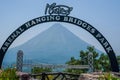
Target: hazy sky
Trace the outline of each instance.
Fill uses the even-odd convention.
[[[67,5],[74,8],[70,15],[71,16],[81,19],[89,23],[102,33],[109,42],[118,56],[118,54],[120,55],[120,15],[120,0],[0,0],[0,47],[6,39],[13,31],[26,22],[37,17],[44,16],[45,8],[45,7],[47,3],[52,4],[53,2],[57,2],[55,3],[59,4]],[[13,46],[21,44],[28,40],[42,31],[46,29],[54,23],[48,23],[44,24],[41,24],[34,27],[23,33],[20,37],[16,39]],[[69,24],[62,23],[62,25],[63,25],[73,32],[75,34],[81,38],[89,43],[94,45],[101,50],[103,50],[101,46],[98,42],[98,41],[93,38],[89,33],[82,29],[77,27],[73,25],[72,26],[74,27],[68,27],[72,25]],[[41,26],[43,27],[38,27]]]

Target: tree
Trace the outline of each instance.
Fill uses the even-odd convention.
[[[109,60],[108,56],[103,53],[102,53],[99,58],[99,63],[101,66],[101,68],[100,69],[104,71],[110,71],[111,69]]]
[[[79,57],[81,58],[77,59],[76,59],[73,57],[70,58],[72,59],[65,64],[72,65],[88,65],[88,56],[89,52],[93,53],[93,55],[94,65],[93,65],[96,69],[97,63],[96,65],[97,61],[98,53],[96,52],[93,46],[91,47],[92,46],[88,46],[86,51],[81,50],[80,52],[80,56]],[[86,72],[87,72],[87,69],[82,70],[76,69],[77,70],[69,69],[68,68],[68,72],[80,73],[83,72],[81,73]]]
[[[75,57],[71,57],[70,61],[66,62],[66,64],[71,65],[80,65],[80,60],[78,59],[73,58]],[[83,73],[83,70],[77,69],[66,69],[64,72],[77,73],[78,74]]]
[[[80,51],[80,60],[82,63],[80,64],[84,65],[88,65],[88,54],[91,52],[93,55],[93,64],[95,70],[98,66],[97,63],[98,63],[98,59],[97,61],[99,55],[100,54],[96,52],[94,46],[88,46],[86,51]]]
[[[109,71],[111,70],[108,56],[103,53],[99,56],[99,55],[98,51],[97,53],[94,47],[92,46],[88,46],[86,51],[81,50],[80,52],[80,56],[79,57],[81,58],[77,59],[73,58],[75,57],[71,57],[71,60],[67,62],[66,63],[66,64],[71,65],[88,65],[88,56],[89,52],[93,53],[93,64],[94,70],[98,70]],[[83,72],[87,72],[87,70],[75,70],[69,69],[66,71],[70,72],[79,73]],[[120,57],[118,57],[119,61],[120,63]]]
[[[98,61],[99,53],[97,52],[96,51],[94,47],[95,46],[90,46],[92,47],[88,46],[87,48],[88,52],[87,50],[88,54],[89,52],[93,53],[93,64],[94,70],[98,69]]]
[[[66,62],[66,64],[72,65],[76,65],[81,63],[80,62],[79,60],[74,58],[75,57],[71,57],[70,61]]]
[[[120,56],[117,56],[117,60],[119,65],[120,65]]]
[[[88,63],[88,59],[87,61],[88,57],[88,52],[84,52],[82,49],[80,52],[80,59],[81,65],[87,65]]]

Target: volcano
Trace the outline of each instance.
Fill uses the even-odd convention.
[[[4,59],[4,62],[10,63],[12,62],[16,62],[16,52],[17,54],[18,50],[22,50],[24,53],[24,59],[29,59],[33,61],[31,62],[37,63],[41,63],[58,64],[65,64],[65,62],[69,61],[72,56],[76,57],[74,58],[79,58],[80,51],[82,50],[86,50],[87,46],[89,46],[91,45],[87,43],[79,38],[66,28],[62,25],[58,23],[55,24],[43,32],[34,37],[23,44],[14,48],[9,49]]]

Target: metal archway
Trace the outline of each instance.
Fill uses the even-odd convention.
[[[95,28],[93,26],[86,22],[77,18],[69,16],[55,15],[48,15],[46,16],[42,16],[31,20],[25,23],[14,31],[6,40],[2,46],[0,50],[0,68],[2,65],[3,59],[5,55],[6,52],[15,39],[19,36],[24,32],[34,26],[38,24],[49,22],[63,22],[73,24],[78,26],[82,28],[87,31],[97,39],[103,47],[108,55],[110,60],[111,66],[113,72],[119,72],[119,69],[115,54],[111,46],[104,36]]]

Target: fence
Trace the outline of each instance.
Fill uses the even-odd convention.
[[[32,74],[29,76],[33,79],[44,80],[78,80],[78,79],[80,75],[78,74],[64,73],[58,72],[60,73],[47,72],[47,73],[33,74]]]

